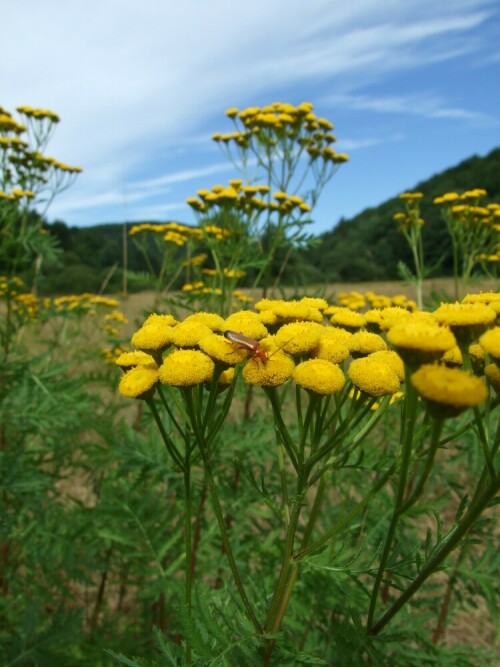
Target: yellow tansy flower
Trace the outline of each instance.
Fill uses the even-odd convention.
[[[158,380],[158,370],[155,364],[137,366],[128,371],[121,377],[118,388],[121,395],[128,398],[146,398],[151,395],[151,392],[154,388]]]
[[[484,369],[486,377],[487,377],[491,385],[499,395],[500,393],[500,369],[498,365],[494,363],[489,363]]]
[[[276,344],[286,352],[299,355],[312,351],[316,348],[322,335],[323,327],[315,322],[294,322],[282,325],[275,336]]]
[[[228,386],[233,382],[235,374],[235,370],[234,367],[229,367],[220,374],[219,379],[219,385],[223,385],[221,386],[226,387]]]
[[[322,337],[330,338],[340,343],[345,344],[348,348],[350,340],[354,333],[340,327],[329,326],[325,326],[322,333]]]
[[[408,321],[404,321],[391,328],[387,335],[387,339],[396,349],[405,362],[414,366],[438,359],[448,350],[456,345],[456,339],[449,329],[428,322],[416,320],[412,317]]]
[[[172,334],[173,328],[158,324],[148,324],[143,326],[133,334],[131,341],[134,346],[146,352],[151,351],[161,351],[168,347],[172,342]]]
[[[268,331],[262,322],[261,323],[260,315],[251,311],[239,311],[226,318],[225,323],[224,330],[233,330],[243,334],[253,339],[258,340],[268,335]]]
[[[404,365],[402,358],[393,350],[380,350],[370,354],[369,357],[372,361],[376,361],[384,364],[390,367],[397,375],[400,381],[403,381],[405,376]]]
[[[266,387],[275,387],[281,385],[292,377],[295,366],[292,358],[280,351],[278,351],[264,363],[256,359],[250,359],[243,369],[243,377],[248,384]]]
[[[225,323],[224,319],[219,315],[215,313],[203,312],[197,312],[183,319],[183,323],[190,323],[194,322],[203,324],[207,326],[210,330],[215,331],[221,331],[225,329]]]
[[[227,365],[235,365],[241,363],[247,359],[249,355],[249,351],[230,342],[224,336],[213,333],[200,340],[199,345],[200,349],[213,359]]]
[[[456,345],[449,349],[442,357],[442,361],[447,365],[453,367],[460,367],[463,363],[463,358],[462,353],[458,345]]]
[[[495,327],[482,335],[479,341],[484,350],[496,361],[500,361],[500,327]]]
[[[399,389],[400,385],[400,381],[394,370],[384,363],[374,360],[369,357],[352,360],[348,370],[348,375],[354,385],[370,396],[379,397],[396,393]]]
[[[353,332],[365,326],[366,320],[364,316],[347,308],[341,308],[331,316],[330,320],[333,325],[342,327]]]
[[[477,406],[487,398],[487,389],[482,380],[474,375],[457,369],[435,364],[425,364],[410,377],[412,383],[424,400],[428,402],[430,408],[435,416],[441,418],[456,416],[469,407]]]
[[[317,297],[306,297],[301,298],[299,303],[301,303],[312,308],[322,311],[328,308],[328,303],[325,299]]]
[[[447,303],[441,305],[433,314],[436,321],[449,327],[458,339],[459,343],[470,343],[490,325],[494,323],[496,318],[496,313],[494,309],[487,305],[482,303]]]
[[[313,356],[318,359],[323,359],[336,364],[340,363],[349,357],[350,351],[346,343],[324,334],[320,339],[318,344],[313,351]]]
[[[214,363],[207,355],[200,351],[196,350],[176,350],[165,358],[159,369],[158,374],[160,381],[165,384],[180,387],[186,387],[210,381],[212,377],[214,369]]]
[[[142,325],[144,326],[152,324],[158,325],[169,326],[173,326],[177,324],[177,320],[171,315],[167,315],[152,313],[147,318]]]
[[[384,339],[380,336],[378,334],[364,331],[360,331],[353,334],[348,343],[350,351],[353,357],[361,356],[365,356],[374,352],[385,350],[387,350],[387,344]]]
[[[345,379],[343,372],[338,366],[324,359],[311,359],[298,364],[293,373],[293,378],[296,384],[311,392],[323,395],[328,395],[339,391],[344,387]]]
[[[172,329],[172,342],[179,347],[194,347],[198,345],[202,339],[212,334],[212,330],[207,325],[197,321],[184,321]]]
[[[411,313],[405,308],[396,306],[379,309],[377,308],[369,310],[364,313],[364,317],[366,318],[367,326],[370,330],[379,331],[379,330],[386,331],[399,322],[408,318],[411,317]]]
[[[135,351],[123,352],[117,358],[114,363],[123,369],[128,369],[136,366],[143,365],[147,365],[156,364],[152,356],[142,351],[137,350]]]
[[[272,326],[278,323],[279,319],[277,315],[271,310],[261,310],[259,314],[261,322],[267,327]]]

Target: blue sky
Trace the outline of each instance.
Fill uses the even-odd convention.
[[[0,104],[11,111],[22,104],[53,109],[63,118],[47,152],[66,163],[81,165],[85,170],[75,185],[52,204],[47,217],[78,226],[127,220],[195,220],[184,200],[198,190],[239,176],[211,138],[212,133],[232,131],[232,124],[224,115],[225,108],[264,105],[276,101],[313,101],[316,113],[334,122],[337,141],[334,149],[350,154],[350,162],[342,166],[324,192],[315,213],[314,233],[330,230],[341,217],[349,217],[398,193],[474,154],[484,155],[500,144],[500,2],[496,0],[307,0],[182,0],[72,0],[3,0],[0,48]]]

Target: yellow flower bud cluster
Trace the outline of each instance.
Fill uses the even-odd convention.
[[[243,270],[237,269],[223,268],[222,270],[207,268],[202,269],[202,273],[208,276],[216,277],[217,276],[222,275],[227,278],[234,279],[238,279],[244,277],[247,273]]]
[[[405,211],[394,214],[393,218],[398,225],[398,231],[404,233],[408,231],[413,227],[420,227],[425,224],[424,219],[420,217],[419,210],[419,205],[420,201],[423,197],[423,194],[419,192],[404,192],[398,196],[404,203],[405,207]]]
[[[480,202],[487,194],[486,190],[479,188],[475,188],[459,194],[455,192],[447,193],[434,199],[434,203],[442,207],[444,217],[451,229],[460,230],[460,234],[469,231],[471,235],[471,240],[476,243],[483,252],[477,252],[476,261],[498,261],[499,249],[498,236],[500,217],[500,204],[494,202],[484,205]]]
[[[4,112],[0,114],[0,132],[12,132],[16,134],[21,134],[27,130],[25,126],[19,123],[8,113],[4,111]]]
[[[156,234],[162,237],[167,243],[171,243],[180,247],[186,244],[190,238],[199,238],[203,235],[199,228],[175,222],[170,222],[166,223],[143,223],[132,226],[129,231],[129,235],[134,236],[147,232]]]
[[[248,150],[253,144],[274,146],[283,145],[291,141],[296,142],[302,151],[306,150],[311,161],[322,160],[326,163],[341,164],[349,159],[345,153],[337,153],[329,146],[337,140],[332,133],[333,125],[328,119],[316,116],[313,104],[309,102],[304,102],[296,106],[289,103],[276,102],[263,107],[251,107],[241,110],[233,107],[226,110],[226,115],[233,120],[236,126],[236,131],[224,134],[217,133],[212,136],[213,140],[224,145],[233,143],[242,150]]]
[[[33,108],[27,105],[17,106],[17,111],[28,118],[33,118],[38,120],[42,120],[46,119],[53,123],[58,123],[60,120],[59,116],[54,112],[47,109]]]
[[[133,336],[132,343],[143,352],[153,355],[159,369],[155,380],[176,386],[188,386],[209,381],[217,364],[225,368],[244,363],[243,378],[247,383],[264,387],[275,387],[290,381],[320,396],[342,391],[347,379],[364,395],[377,398],[389,395],[399,395],[400,383],[404,380],[406,364],[414,385],[435,412],[437,404],[445,405],[440,416],[449,416],[486,399],[487,391],[483,381],[456,368],[462,360],[454,351],[457,345],[456,329],[459,340],[465,327],[476,336],[487,330],[469,349],[479,369],[488,356],[496,367],[487,366],[491,384],[495,386],[500,358],[500,327],[496,326],[498,312],[490,304],[500,304],[500,293],[469,295],[462,304],[444,304],[434,313],[408,310],[397,305],[379,309],[378,332],[370,330],[370,320],[361,313],[347,307],[329,306],[325,298],[307,297],[294,301],[262,299],[256,303],[254,311],[245,310],[237,311],[225,319],[213,313],[194,313],[181,322],[168,315],[152,315]],[[139,387],[143,390],[146,377],[152,379],[153,373],[138,375]],[[446,367],[446,357],[453,360],[454,369]],[[148,359],[135,365],[151,366]],[[126,391],[131,392],[129,378]],[[417,374],[419,367],[427,370]],[[471,396],[461,396],[464,391]]]
[[[335,301],[340,305],[348,308],[351,310],[359,311],[368,308],[378,310],[396,307],[410,311],[414,311],[417,307],[416,303],[405,295],[399,294],[393,296],[389,296],[369,291],[362,293],[358,291],[352,291],[348,292],[340,292],[336,294]],[[331,315],[335,312],[331,310],[327,314]]]
[[[17,136],[9,137],[0,136],[0,150],[6,151],[10,149],[14,152],[19,152],[24,151],[28,149],[28,143]]]
[[[298,195],[290,195],[280,191],[273,194],[273,200],[269,201],[263,199],[263,195],[268,195],[270,191],[269,185],[243,185],[241,180],[231,180],[228,186],[223,186],[219,184],[214,185],[211,190],[201,189],[196,192],[199,198],[191,196],[187,198],[187,202],[197,213],[206,213],[216,208],[221,209],[227,208],[236,209],[247,214],[256,213],[266,210],[279,212],[283,214],[289,214],[296,211],[305,212],[311,211],[311,207]]]

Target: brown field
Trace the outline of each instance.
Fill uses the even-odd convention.
[[[400,281],[384,281],[382,282],[331,283],[326,286],[322,285],[312,285],[305,289],[304,293],[313,296],[321,296],[330,301],[339,293],[355,291],[363,293],[370,291],[389,296],[403,294],[411,299],[415,299],[415,291],[412,286]],[[148,313],[155,312],[168,312],[168,305],[154,305],[162,302],[152,290],[120,297],[121,309],[129,321],[125,331],[126,335],[132,334]],[[453,292],[453,280],[449,278],[441,278],[425,281],[423,290],[424,302],[430,304],[433,300],[431,295],[436,294],[444,300],[450,299]],[[500,284],[498,280],[486,280],[473,283],[464,293],[476,293],[482,291],[496,291],[500,290]],[[260,290],[241,290],[257,301],[262,295]],[[294,298],[294,288],[283,288],[285,295]],[[274,295],[268,295],[277,298],[282,298],[281,294],[276,291]],[[239,305],[235,305],[236,310]]]

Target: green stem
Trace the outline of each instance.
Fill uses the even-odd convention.
[[[412,493],[406,500],[401,507],[400,513],[402,514],[408,510],[416,501],[420,496],[431,471],[433,467],[434,460],[439,444],[440,437],[444,422],[441,418],[434,420],[432,436],[424,469]]]
[[[277,431],[284,446],[287,452],[291,462],[296,471],[298,471],[298,461],[299,453],[295,445],[283,420],[281,409],[275,388],[266,388],[265,391],[271,403]]]
[[[293,573],[297,566],[293,556],[293,548],[301,510],[304,491],[306,483],[303,473],[303,468],[299,472],[297,483],[297,494],[294,499],[290,520],[286,533],[282,566],[268,612],[265,624],[265,632],[278,632],[288,603],[292,588],[289,584],[291,578],[295,579],[297,575]],[[275,640],[270,640],[267,645],[264,657],[264,665],[268,665],[275,645]]]
[[[184,502],[185,506],[184,521],[185,553],[185,596],[188,616],[190,619],[192,612],[192,534],[191,483],[190,475],[191,471],[190,462],[190,453],[189,448],[186,448],[186,452],[184,472]],[[186,653],[187,663],[189,664],[191,660],[191,647],[189,642],[186,642]]]
[[[410,370],[406,368],[406,399],[404,416],[400,476],[394,504],[394,510],[388,530],[378,570],[376,575],[371,597],[367,619],[367,630],[371,631],[379,592],[387,562],[389,558],[398,522],[403,510],[403,503],[411,458],[413,434],[417,411],[417,395],[410,381]]]
[[[193,398],[192,388],[187,388],[184,393],[189,417],[198,445],[202,459],[213,509],[216,515],[224,550],[238,591],[249,617],[258,633],[262,635],[262,629],[251,604],[245,592],[240,574],[237,567],[229,540],[225,521],[212,471],[208,450],[208,446],[202,430],[201,418],[197,415]]]
[[[257,618],[253,608],[245,592],[229,541],[226,525],[219,499],[210,463],[207,453],[203,444],[199,441],[199,446],[204,466],[209,491],[214,511],[217,519],[225,553],[238,591],[249,617],[257,633],[262,634],[263,630]]]
[[[153,399],[145,399],[153,415],[158,427],[164,443],[170,455],[181,471],[184,471],[184,465],[180,454],[173,442],[166,432],[164,426]]]
[[[500,488],[500,480],[492,480],[478,500],[469,510],[455,530],[446,537],[428,561],[415,579],[393,604],[377,623],[369,628],[370,635],[377,635],[406,603],[419,589],[422,585],[440,566],[447,557],[467,534],[475,521],[489,504]]]
[[[370,492],[336,523],[333,528],[315,542],[295,555],[295,560],[299,561],[310,554],[316,551],[336,535],[358,515],[372,500],[377,495],[380,490],[387,482],[393,473],[395,468],[394,463],[377,481]]]

